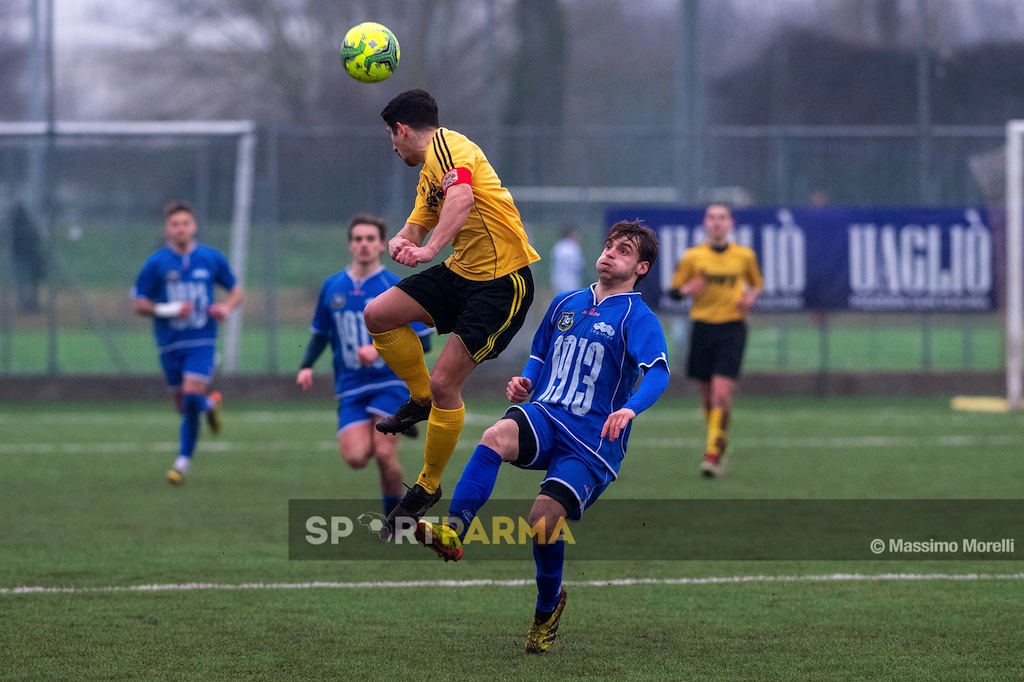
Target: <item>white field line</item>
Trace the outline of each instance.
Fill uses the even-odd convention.
[[[471,580],[344,582],[266,583],[225,584],[221,583],[188,583],[93,587],[51,587],[29,586],[0,589],[0,595],[51,594],[141,593],[210,590],[236,591],[250,590],[364,589],[385,589],[435,587],[451,588],[494,587],[517,587],[532,586],[535,581],[526,579],[508,580],[477,579]],[[878,582],[964,581],[991,581],[1024,580],[1024,573],[1004,574],[948,574],[942,573],[920,574],[897,573],[875,574],[852,574],[837,573],[820,575],[766,575],[678,578],[631,578],[585,581],[566,581],[565,585],[573,587],[625,587],[641,585],[680,586],[761,583]]]
[[[1006,415],[982,415],[966,413],[953,413],[931,416],[909,415],[894,408],[880,408],[875,410],[857,413],[853,417],[849,414],[823,414],[819,411],[805,409],[787,410],[782,414],[761,411],[743,412],[740,418],[749,423],[772,423],[811,420],[818,424],[831,422],[847,423],[854,418],[863,423],[895,423],[901,426],[926,424],[949,425],[958,423],[969,424],[983,418],[1006,421]],[[54,424],[95,425],[124,425],[127,419],[133,424],[158,425],[180,423],[180,418],[168,403],[166,410],[132,414],[128,416],[117,411],[71,413],[55,411],[22,413],[0,412],[0,425]],[[323,409],[311,410],[253,411],[229,412],[229,423],[252,424],[305,423],[332,423],[336,418],[329,402]],[[664,424],[678,427],[691,422],[695,427],[703,427],[703,418],[698,407],[679,411],[654,409],[639,417],[638,424]],[[466,424],[489,426],[502,416],[499,412],[486,413],[466,412]]]

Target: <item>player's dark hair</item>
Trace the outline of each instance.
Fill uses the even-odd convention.
[[[183,200],[173,200],[164,205],[163,212],[164,218],[166,219],[179,212],[186,212],[194,217],[195,213],[191,205]]]
[[[378,229],[381,241],[385,241],[387,234],[387,223],[384,218],[370,213],[357,213],[350,219],[348,230],[348,240],[352,241],[353,228],[358,224],[368,224],[376,226]]]
[[[439,127],[438,106],[436,101],[427,91],[420,89],[413,89],[401,93],[392,99],[382,111],[381,115],[390,131],[396,131],[396,123],[402,123],[415,130],[422,130]]]
[[[655,232],[640,219],[632,221],[620,221],[614,224],[605,239],[605,248],[617,239],[624,237],[634,244],[638,251],[640,262],[648,261],[650,266],[647,272],[638,276],[635,283],[639,283],[652,269],[658,257],[659,247],[658,240]]]

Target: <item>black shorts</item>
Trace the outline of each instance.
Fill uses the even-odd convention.
[[[478,363],[497,357],[507,346],[524,323],[534,296],[534,287],[531,270],[527,266],[495,280],[477,281],[466,279],[455,273],[442,263],[402,279],[396,286],[419,303],[430,316],[438,333],[454,333],[459,337],[474,360]]]
[[[745,321],[739,321],[716,324],[697,321],[692,323],[687,371],[689,378],[708,383],[713,375],[735,379],[739,377],[746,342],[747,328]]]

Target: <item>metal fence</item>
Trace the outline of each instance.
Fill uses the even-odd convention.
[[[186,136],[52,138],[46,158],[45,187],[31,179],[44,139],[0,136],[0,203],[3,210],[0,291],[0,373],[151,373],[159,370],[147,322],[130,313],[129,290],[144,258],[162,242],[161,205],[170,198],[184,198],[196,205],[203,240],[227,252],[234,183],[235,143],[218,137]],[[453,126],[479,142],[513,193],[538,251],[546,256],[564,224],[579,227],[588,259],[596,259],[603,237],[604,210],[608,204],[688,204],[718,198],[768,205],[978,205],[985,200],[970,160],[1003,146],[1002,127],[931,126],[923,138],[918,126],[711,126],[696,143],[670,128],[655,126],[588,126],[562,129]],[[392,154],[382,127],[328,128],[266,126],[259,129],[252,232],[249,244],[245,325],[239,366],[242,373],[291,373],[301,358],[319,282],[347,262],[344,227],[349,215],[362,211],[380,212],[398,227],[411,207],[417,172]],[[747,367],[791,371],[918,369],[996,369],[1002,366],[1001,322],[993,316],[845,315],[822,319],[796,314],[755,317]],[[12,209],[27,201],[44,267],[28,278],[24,243],[16,244]],[[539,288],[536,316],[547,300],[548,270],[544,260],[534,271]],[[683,333],[677,321],[666,319],[665,326],[681,344]],[[680,159],[680,149],[696,150],[697,157]],[[522,354],[510,351],[508,361],[519,365]],[[523,331],[519,351],[529,342]],[[699,187],[688,196],[681,187]]]

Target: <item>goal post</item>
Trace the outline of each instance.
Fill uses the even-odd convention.
[[[1024,120],[1014,120],[1007,123],[1006,166],[1006,241],[1007,254],[1006,271],[1006,373],[1008,407],[1013,410],[1021,408],[1023,369],[1022,358],[1024,331],[1024,262]]]
[[[231,228],[230,257],[231,265],[240,285],[244,285],[249,247],[249,237],[252,219],[255,167],[256,139],[255,126],[248,122],[246,131],[239,134],[236,155],[235,179]],[[226,324],[224,369],[227,374],[237,372],[240,355],[243,317],[243,308],[239,307],[230,313]]]
[[[248,120],[218,120],[214,121],[54,121],[52,127],[45,121],[0,122],[0,137],[18,137],[44,139],[49,136],[60,138],[104,138],[113,137],[158,138],[232,137],[237,139],[235,153],[229,259],[240,286],[245,284],[249,236],[252,219],[256,163],[256,123]],[[238,371],[242,334],[242,309],[237,309],[231,313],[225,325],[223,371],[229,374]]]

